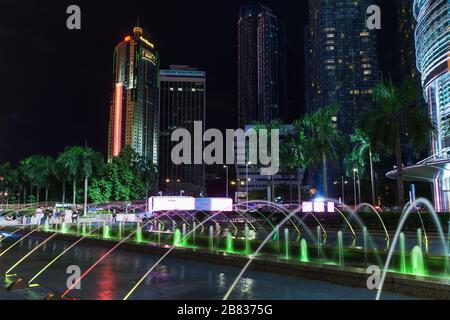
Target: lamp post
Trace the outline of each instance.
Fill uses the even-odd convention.
[[[251,162],[247,162],[246,167],[246,202],[248,206],[249,197],[248,182],[249,179],[248,176],[248,168],[250,164],[251,166]]]
[[[354,192],[354,204],[356,208],[357,205],[357,199],[356,182],[356,176],[357,170],[358,169],[354,168],[353,172],[353,176]]]
[[[362,201],[361,196],[361,183],[360,178],[359,171],[355,172],[357,173],[357,177],[358,189],[358,193],[359,203],[363,202]]]
[[[342,203],[344,206],[345,202],[345,185],[344,178],[345,177],[341,176],[341,181],[342,197]]]
[[[228,182],[229,184],[228,180],[229,182],[229,175],[228,166],[226,165],[224,165],[224,169],[226,169],[226,198],[230,197],[229,196],[229,187]]]

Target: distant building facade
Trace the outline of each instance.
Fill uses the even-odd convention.
[[[140,155],[154,164],[158,164],[159,144],[159,57],[154,45],[145,35],[143,29],[139,27],[135,27],[132,35],[127,37],[117,45],[114,51],[114,88],[113,99],[110,109],[108,152],[108,159],[118,156],[125,146],[130,146]]]
[[[171,152],[176,143],[171,142],[171,135],[174,130],[181,128],[187,129],[190,133],[194,133],[194,121],[201,121],[203,124],[203,130],[205,130],[206,120],[206,72],[202,71],[186,66],[172,65],[169,69],[160,71],[160,104],[161,108],[160,127],[161,132],[160,141],[161,158],[160,165],[160,184],[163,189],[165,184],[172,184],[176,183],[189,184],[205,188],[205,165],[174,165],[171,159]]]
[[[374,3],[370,0],[362,0],[358,1],[350,0],[309,0],[309,24],[306,29],[306,96],[307,110],[310,112],[333,103],[337,103],[342,107],[337,117],[338,128],[347,136],[354,133],[355,128],[363,115],[373,104],[372,89],[380,80],[380,76],[376,46],[376,32],[368,30],[366,22],[367,16],[367,8]]]
[[[285,25],[270,9],[253,1],[249,1],[240,8],[238,27],[238,93],[239,127],[242,128],[256,121],[267,123],[276,119],[284,119],[286,115],[287,92],[286,79],[286,46]]]

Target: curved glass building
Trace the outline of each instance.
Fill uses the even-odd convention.
[[[405,169],[405,179],[411,181],[424,181],[433,183],[435,208],[437,212],[450,212],[450,206],[450,0],[414,0],[414,16],[417,21],[417,26],[415,32],[415,42],[417,67],[421,75],[424,95],[428,105],[429,115],[434,125],[434,130],[431,136],[431,156],[418,164]],[[387,175],[394,178],[397,172],[393,171]]]
[[[450,64],[450,0],[415,0],[414,5],[414,15],[418,23],[415,32],[416,44],[417,67],[422,75],[422,83],[426,99],[429,105],[429,111],[437,130],[432,137],[432,154],[438,154],[450,146],[450,76],[449,72]]]

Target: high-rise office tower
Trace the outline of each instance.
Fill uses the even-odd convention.
[[[401,76],[409,76],[414,79],[417,79],[418,84],[420,87],[420,75],[417,69],[416,65],[415,42],[414,30],[416,26],[416,22],[413,15],[413,1],[409,0],[396,0],[396,4],[398,15],[399,38],[398,38],[400,50],[400,66]]]
[[[413,15],[413,0],[396,0],[399,33],[397,39],[399,47],[399,53],[400,63],[398,66],[398,74],[401,81],[409,78],[415,83],[417,92],[421,92],[422,90],[420,74],[417,69],[415,46],[415,35],[414,31],[416,26],[416,22]],[[406,164],[413,164],[418,160],[414,154],[412,146],[408,138],[408,130],[412,130],[406,127],[403,114],[400,117],[401,122],[400,124],[402,149],[403,153],[403,158]],[[423,108],[426,109],[426,104],[423,98],[422,100]]]
[[[362,116],[373,104],[372,89],[380,80],[376,47],[376,32],[368,30],[366,21],[367,17],[367,8],[374,3],[370,0],[309,0],[309,13],[310,21],[306,31],[306,82],[307,108],[309,112],[334,103],[339,103],[341,109],[336,120],[341,131],[346,135],[352,134]]]
[[[448,212],[450,208],[450,177],[448,170],[450,163],[450,23],[450,2],[446,0],[414,0],[413,10],[417,25],[415,29],[415,41],[417,68],[421,75],[423,90],[428,107],[428,112],[434,127],[431,134],[431,153],[430,157],[413,166],[404,168],[403,176],[405,180],[428,182],[433,184],[434,202],[436,212]],[[395,170],[386,175],[392,178],[398,177]]]
[[[125,146],[131,146],[138,154],[157,165],[158,161],[159,133],[159,57],[154,45],[144,33],[143,28],[135,27],[132,35],[127,37],[116,46],[114,53],[114,90],[113,99],[110,110],[109,139],[108,156],[109,160],[118,155]]]
[[[417,21],[417,26],[415,31],[417,64],[418,69],[422,76],[422,83],[426,100],[428,104],[431,117],[436,129],[433,133],[432,138],[432,154],[440,154],[445,149],[450,149],[450,36],[450,2],[447,0],[414,0],[414,15]]]
[[[285,119],[286,107],[286,40],[284,23],[268,8],[250,0],[240,8],[238,24],[238,95],[239,127],[242,128],[256,121],[267,123],[275,119]]]
[[[160,77],[161,84],[160,93],[160,104],[161,108],[160,127],[161,131],[160,142],[161,155],[160,168],[160,183],[163,188],[166,183],[175,183],[191,184],[197,186],[205,187],[205,165],[174,165],[171,158],[171,153],[172,149],[177,143],[171,141],[171,135],[174,130],[181,128],[186,129],[193,134],[194,130],[194,122],[202,122],[203,126],[202,130],[205,130],[206,115],[206,73],[187,66],[172,65],[168,70],[160,70]]]

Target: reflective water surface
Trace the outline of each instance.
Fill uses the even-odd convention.
[[[179,300],[184,299],[205,300],[222,298],[240,271],[238,268],[175,259],[168,257],[145,281],[130,299],[160,300],[165,299]],[[246,273],[230,298],[234,300],[286,300],[367,299],[374,299],[377,292],[366,289],[358,289],[293,277],[251,271]],[[82,280],[80,290],[73,290],[69,295],[81,299],[122,299],[139,279],[160,257],[147,254],[142,254],[118,249],[105,259]],[[36,281],[41,287],[9,293],[0,288],[0,299],[40,299],[48,292],[64,292],[67,288],[66,281],[69,276],[66,272],[68,266],[79,265],[82,273],[107,252],[111,247],[98,247],[80,243],[40,276]],[[73,242],[55,240],[47,243],[13,271],[27,281]],[[2,275],[21,258],[40,243],[44,239],[31,238],[25,240],[0,258],[0,271]],[[383,299],[411,299],[405,296],[385,293]],[[18,239],[11,238],[0,244],[1,252]]]

